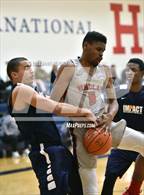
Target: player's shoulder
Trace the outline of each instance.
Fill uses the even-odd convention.
[[[60,63],[59,69],[63,69],[69,67],[75,67],[75,65],[73,61],[74,60],[66,60],[68,61],[64,61],[61,65]]]
[[[34,91],[34,90],[31,86],[21,83],[17,83],[17,84],[14,90],[14,93],[17,93],[19,91],[27,92],[28,91]]]
[[[64,62],[59,66],[58,71],[57,77],[58,76],[63,73],[63,76],[71,78],[73,75],[75,71],[75,64],[70,60]]]

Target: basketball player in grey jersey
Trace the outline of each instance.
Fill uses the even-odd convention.
[[[80,58],[64,64],[60,68],[57,77],[54,89],[52,91],[51,98],[57,101],[61,101],[65,93],[65,101],[71,104],[91,109],[97,117],[97,121],[99,126],[106,129],[110,129],[112,133],[113,143],[113,147],[118,147],[122,149],[127,149],[137,151],[144,155],[144,135],[129,128],[125,128],[127,123],[123,119],[117,123],[112,122],[113,119],[118,110],[118,106],[115,94],[112,83],[112,79],[111,74],[108,67],[99,65],[100,61],[102,60],[103,54],[105,50],[107,40],[105,36],[97,32],[93,31],[87,33],[83,41],[83,52]],[[79,165],[79,170],[82,181],[84,195],[98,195],[98,191],[96,175],[95,166],[96,168],[96,157],[92,155],[88,154],[83,146],[83,136],[87,129],[75,128],[73,132],[76,138],[76,153]],[[104,96],[106,96],[106,100],[108,104],[106,113],[105,111]]]

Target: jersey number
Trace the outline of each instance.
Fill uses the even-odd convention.
[[[89,104],[91,106],[95,104],[96,102],[96,96],[94,91],[90,91],[89,93],[88,91]]]

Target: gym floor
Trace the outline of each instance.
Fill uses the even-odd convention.
[[[10,158],[6,158],[0,159],[0,195],[39,195],[38,184],[33,171],[32,171],[29,159],[26,157],[23,157],[15,159]],[[123,177],[122,179],[117,181],[114,191],[114,195],[121,195],[125,188],[126,187],[127,187],[131,177],[133,170],[134,165],[132,165]],[[108,157],[100,157],[98,160],[97,168],[97,172],[99,185],[99,195],[101,191],[102,185],[104,178],[104,174],[107,158]]]

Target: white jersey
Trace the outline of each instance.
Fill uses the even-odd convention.
[[[75,69],[74,74],[68,88],[65,101],[70,104],[77,106],[80,106],[80,104],[82,96],[86,96],[83,99],[82,107],[84,107],[90,109],[94,114],[99,113],[99,111],[103,109],[105,105],[104,101],[103,90],[106,79],[106,76],[104,68],[102,65],[97,66],[94,73],[90,78],[88,81],[88,76],[89,74],[84,67],[83,67],[78,59],[74,59],[76,60],[72,60],[73,64],[75,65]]]

